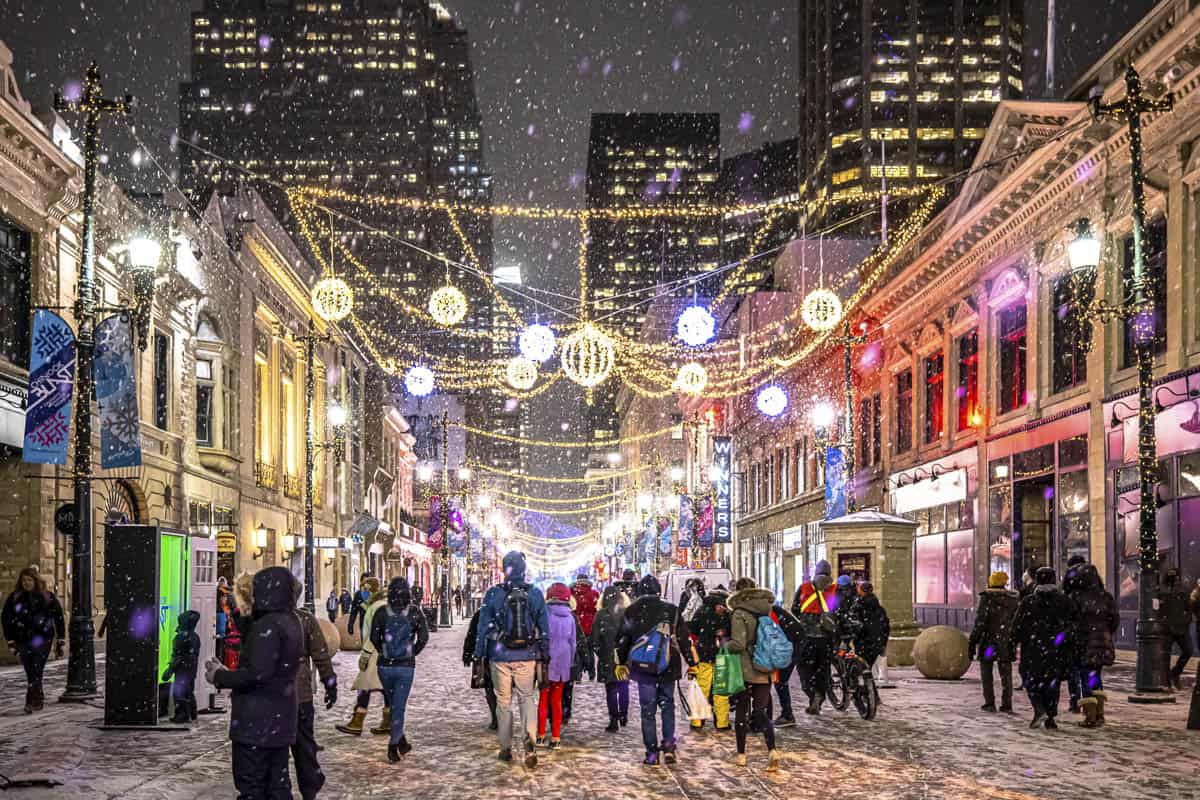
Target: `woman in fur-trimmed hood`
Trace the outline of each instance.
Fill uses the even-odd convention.
[[[391,733],[391,720],[388,699],[379,676],[377,664],[378,655],[369,638],[369,634],[375,613],[387,604],[387,596],[377,577],[369,576],[362,579],[361,590],[369,595],[364,604],[366,608],[363,619],[362,629],[365,633],[359,659],[359,671],[351,687],[359,692],[351,720],[348,724],[335,726],[339,731],[353,735],[361,735],[372,691],[378,692],[383,696],[385,705],[381,722],[370,732],[382,735]]]

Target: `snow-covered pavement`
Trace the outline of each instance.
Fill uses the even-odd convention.
[[[562,750],[541,753],[537,770],[498,762],[482,692],[469,690],[469,675],[459,658],[464,626],[435,634],[420,661],[408,713],[408,736],[415,749],[398,766],[387,763],[385,736],[350,737],[336,732],[333,725],[348,718],[354,695],[346,688],[333,711],[318,710],[317,735],[328,782],[321,798],[558,798],[589,797],[597,800],[751,798],[766,800],[832,796],[852,798],[1106,798],[1200,798],[1200,732],[1186,732],[1187,694],[1175,706],[1135,706],[1124,701],[1131,677],[1128,668],[1115,667],[1107,727],[1090,731],[1076,728],[1074,716],[1063,714],[1059,732],[1028,730],[1028,704],[1018,696],[1018,717],[978,712],[981,699],[976,671],[954,683],[925,681],[912,670],[892,670],[899,687],[883,693],[883,705],[872,723],[827,709],[819,719],[797,714],[798,725],[778,731],[784,769],[768,774],[762,739],[751,739],[749,768],[735,767],[733,733],[683,731],[677,766],[643,768],[636,714],[621,734],[607,735],[602,686],[586,683],[575,690],[575,717],[564,733]],[[190,732],[100,732],[100,707],[51,704],[39,716],[22,715],[23,679],[18,670],[0,670],[0,773],[12,777],[52,777],[66,784],[53,790],[21,789],[3,795],[16,798],[115,798],[142,800],[234,798],[226,737],[227,716],[204,717]],[[350,687],[358,654],[346,652],[335,659],[342,687]],[[57,697],[65,677],[65,662],[55,662],[47,672],[47,696]],[[378,698],[367,721],[378,721]]]

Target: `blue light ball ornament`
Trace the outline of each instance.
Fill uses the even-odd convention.
[[[773,384],[760,389],[756,399],[756,406],[760,412],[769,417],[777,417],[785,411],[788,405],[788,397],[782,388],[777,385]]]
[[[412,395],[416,397],[425,397],[433,392],[435,380],[433,371],[426,367],[418,365],[410,368],[406,373],[404,379],[405,389]]]
[[[556,338],[553,330],[544,324],[535,323],[525,328],[519,336],[518,343],[521,354],[527,358],[540,363],[545,362],[554,355],[556,344]]]
[[[692,305],[685,309],[679,316],[677,320],[677,335],[686,345],[694,347],[704,345],[713,339],[716,334],[716,320],[707,308],[699,305]]]

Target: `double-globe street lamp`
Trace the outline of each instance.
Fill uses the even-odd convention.
[[[1117,319],[1132,323],[1138,378],[1139,560],[1135,690],[1130,702],[1174,702],[1173,694],[1169,691],[1165,626],[1156,613],[1155,604],[1159,581],[1159,553],[1156,522],[1158,469],[1155,425],[1157,413],[1154,398],[1154,357],[1156,308],[1152,291],[1154,278],[1146,273],[1144,246],[1145,228],[1145,206],[1141,132],[1141,114],[1167,112],[1173,107],[1170,95],[1156,100],[1145,97],[1137,70],[1131,65],[1125,74],[1126,99],[1112,104],[1103,104],[1098,97],[1090,102],[1093,117],[1111,117],[1128,122],[1129,133],[1133,230],[1133,271],[1127,291],[1116,304],[1096,298],[1096,280],[1102,247],[1086,218],[1075,222],[1075,238],[1067,247],[1076,300],[1077,337],[1085,350],[1091,347],[1091,329],[1084,330],[1083,323],[1095,319],[1102,323]]]

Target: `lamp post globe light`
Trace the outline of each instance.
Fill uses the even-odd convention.
[[[833,425],[836,418],[836,413],[833,407],[829,402],[821,401],[814,406],[810,411],[809,416],[810,421],[814,427],[821,430],[828,431]]]

